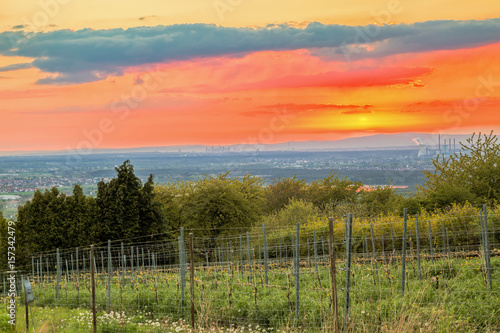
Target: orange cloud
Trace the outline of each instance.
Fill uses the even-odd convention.
[[[347,115],[354,114],[367,114],[374,113],[370,110],[351,110],[347,111],[342,111],[339,113],[344,114],[349,114]]]
[[[176,144],[225,144],[245,142],[273,129],[266,143],[300,140],[332,140],[357,135],[411,131],[433,132],[437,130],[466,132],[472,128],[481,128],[500,125],[500,69],[497,64],[500,43],[468,50],[440,51],[372,59],[363,59],[350,64],[315,56],[308,50],[258,52],[235,58],[218,57],[127,68],[122,75],[95,82],[64,86],[38,87],[32,84],[42,75],[34,69],[6,73],[17,78],[2,81],[0,117],[4,130],[0,131],[0,150],[74,148],[89,140],[88,136],[98,130],[104,118],[112,122],[113,130],[103,134],[95,148],[153,146]],[[151,76],[158,78],[156,86],[152,84]],[[117,111],[113,105],[125,108],[124,112]],[[477,98],[476,89],[485,96]]]

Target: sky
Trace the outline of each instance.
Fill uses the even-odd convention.
[[[408,132],[447,133],[500,132],[500,2],[496,0],[362,0],[349,2],[336,0],[191,0],[186,2],[167,0],[25,0],[0,2],[0,152],[52,150],[87,151],[104,148],[126,148],[202,144],[206,145],[263,144],[292,141],[333,140],[377,134]]]

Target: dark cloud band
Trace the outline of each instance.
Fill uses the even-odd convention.
[[[59,84],[86,82],[103,79],[110,75],[122,75],[123,70],[132,66],[188,59],[219,56],[235,56],[252,52],[271,50],[277,51],[302,49],[331,48],[331,56],[368,57],[379,57],[393,54],[434,50],[467,48],[500,42],[500,18],[477,21],[432,21],[410,24],[376,26],[372,25],[364,26],[326,25],[319,23],[311,23],[304,30],[286,25],[272,25],[258,29],[248,28],[232,28],[206,24],[192,24],[121,29],[98,30],[86,29],[75,31],[63,30],[41,33],[25,33],[21,31],[0,32],[0,54],[6,56],[21,56],[35,58],[31,65],[52,75],[38,82],[44,84],[54,83]],[[18,68],[12,67],[11,70],[25,68],[26,63]],[[373,46],[369,49],[365,47],[368,43]]]

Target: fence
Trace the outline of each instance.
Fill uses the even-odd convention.
[[[40,327],[61,313],[59,326],[78,331],[126,332],[185,331],[210,327],[228,331],[271,330],[312,332],[317,331],[379,331],[400,326],[409,329],[423,326],[434,332],[441,325],[450,325],[460,331],[468,329],[500,329],[500,286],[499,216],[488,216],[485,207],[479,215],[437,220],[419,220],[418,216],[405,217],[398,221],[353,222],[352,214],[341,221],[325,221],[315,224],[297,224],[294,229],[263,226],[261,231],[214,239],[194,236],[183,231],[175,242],[144,239],[110,241],[106,244],[72,249],[64,249],[32,255],[30,268],[24,275],[29,275],[34,291],[32,325]],[[0,288],[5,302],[9,303],[7,275],[2,274]]]

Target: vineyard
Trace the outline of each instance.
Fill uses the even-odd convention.
[[[96,332],[203,332],[207,331],[244,332],[333,332],[337,326],[339,331],[358,332],[495,332],[500,330],[500,216],[483,208],[468,207],[442,216],[410,216],[382,218],[370,221],[348,216],[342,219],[314,218],[289,228],[262,225],[240,235],[237,230],[231,230],[232,236],[214,239],[193,236],[190,230],[183,231],[175,242],[159,241],[153,237],[111,241],[83,248],[59,249],[46,253],[32,254],[30,268],[23,274],[29,276],[33,288],[35,301],[30,304],[29,317],[30,330],[45,332],[92,332],[95,326]],[[17,331],[26,332],[24,294],[20,285],[18,289]],[[2,302],[8,303],[5,273],[1,278]],[[10,328],[2,319],[2,332]]]

